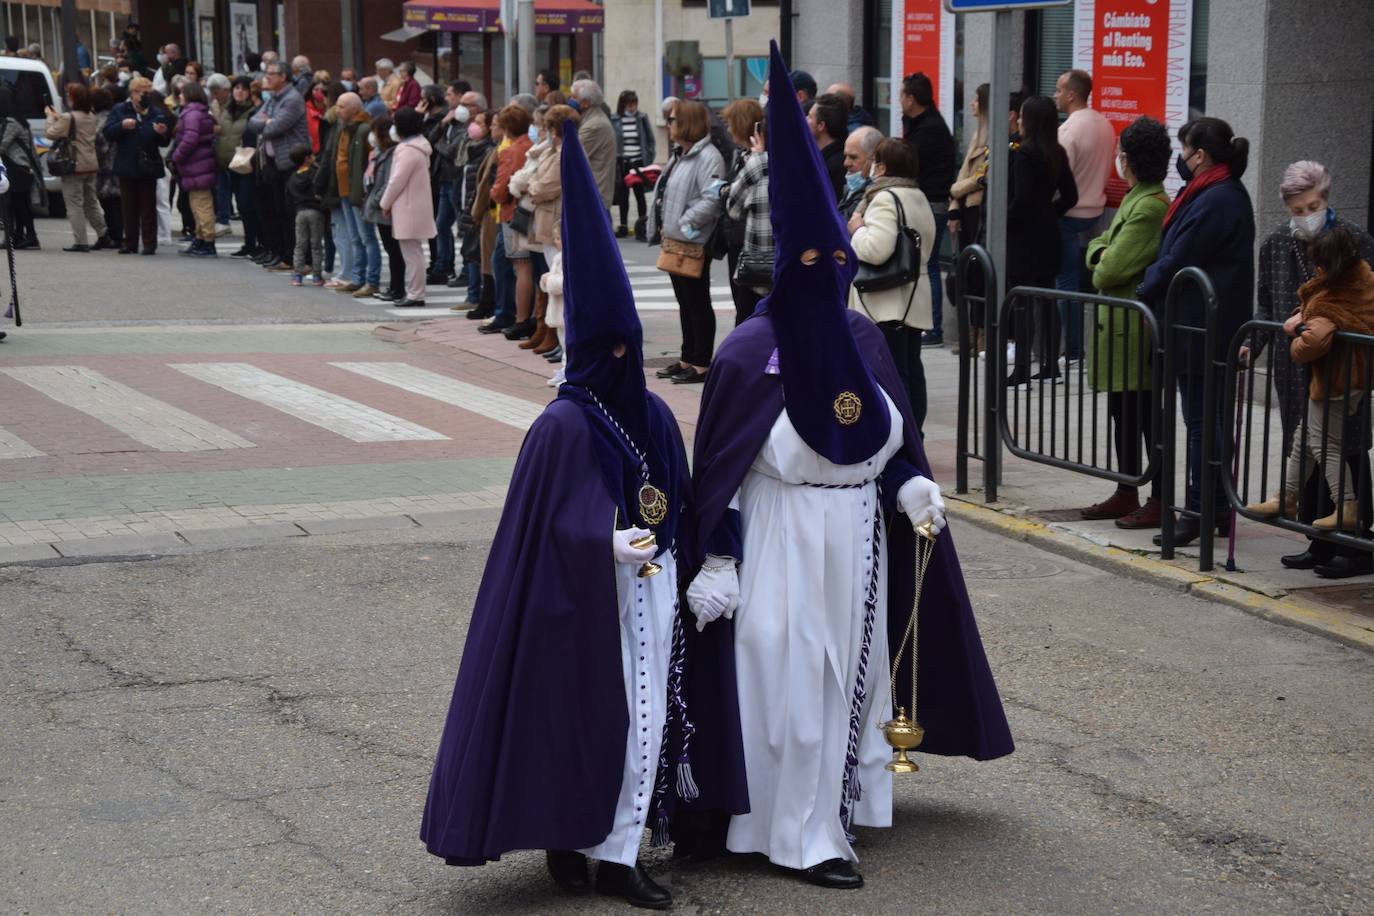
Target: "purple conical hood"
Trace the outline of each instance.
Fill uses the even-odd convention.
[[[849,287],[858,264],[820,155],[792,86],[776,42],[772,42],[769,77],[770,93],[767,109],[768,193],[775,248],[773,289],[758,310],[772,321],[776,339],[785,404],[789,419],[807,445],[835,464],[857,464],[875,455],[887,441],[891,421],[882,391],[861,356],[846,315]]]

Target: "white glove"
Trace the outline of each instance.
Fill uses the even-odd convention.
[[[907,481],[899,490],[897,496],[897,503],[899,510],[908,515],[913,527],[919,527],[928,522],[932,523],[937,535],[946,528],[945,505],[941,496],[939,486],[927,477],[917,476]]]
[[[622,564],[642,564],[652,559],[657,551],[657,545],[642,549],[631,546],[630,542],[652,533],[646,529],[630,528],[613,531],[613,554],[616,562]]]
[[[708,556],[707,561],[689,586],[687,592],[688,606],[697,619],[697,629],[699,633],[709,623],[723,616],[730,620],[740,601],[739,582],[733,559]]]

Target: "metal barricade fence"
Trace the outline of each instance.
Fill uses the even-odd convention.
[[[1201,269],[1190,267],[1176,273],[1167,292],[1164,310],[1166,333],[1159,338],[1162,381],[1159,443],[1160,447],[1161,557],[1166,560],[1174,558],[1177,515],[1199,519],[1199,571],[1212,570],[1218,482],[1223,467],[1219,449],[1221,415],[1217,399],[1218,371],[1224,371],[1225,358],[1218,340],[1217,296],[1209,276]],[[1176,424],[1180,393],[1185,401],[1186,451],[1185,504],[1176,504]],[[1200,313],[1181,316],[1183,292],[1191,285],[1197,285],[1200,296]]]
[[[1027,460],[1136,488],[1152,482],[1162,461],[1154,433],[1154,419],[1159,413],[1159,363],[1154,357],[1159,334],[1156,316],[1140,301],[1035,287],[1017,287],[1008,292],[999,317],[1001,346],[989,348],[989,363],[998,362],[997,382],[1002,391],[1000,435],[1010,453]],[[1083,341],[1085,351],[1060,360],[1060,331],[1066,323],[1074,323],[1088,332],[1071,338]],[[1009,375],[1006,370],[1008,340],[1015,344],[1015,358]]]
[[[995,269],[989,254],[981,245],[970,245],[962,249],[954,266],[954,293],[959,325],[959,362],[956,446],[956,493],[968,493],[969,459],[983,461],[983,483],[986,502],[995,502],[1000,475],[1000,444],[996,440],[998,400],[995,396],[999,383],[994,362],[990,359],[983,367],[982,380],[978,371],[978,338],[981,331],[988,341],[997,339],[997,308],[989,306],[989,299],[995,300],[997,287]]]
[[[1233,473],[1222,478],[1225,495],[1236,513],[1248,519],[1365,552],[1374,552],[1374,495],[1370,475],[1370,451],[1374,444],[1374,416],[1371,412],[1374,384],[1374,336],[1343,332],[1335,334],[1330,349],[1315,368],[1292,360],[1289,336],[1280,322],[1254,320],[1242,326],[1226,347],[1222,389],[1223,429],[1235,433],[1222,439],[1222,462]],[[1323,397],[1312,400],[1313,389]]]

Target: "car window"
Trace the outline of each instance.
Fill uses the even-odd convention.
[[[0,65],[0,85],[9,89],[13,95],[17,115],[30,120],[42,120],[45,116],[45,107],[52,105],[52,99],[47,80],[41,72],[6,68]]]

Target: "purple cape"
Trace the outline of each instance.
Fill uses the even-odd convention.
[[[987,760],[1012,753],[1013,741],[973,616],[951,532],[947,529],[939,538],[926,575],[919,619],[919,723],[926,729],[920,752]],[[697,529],[691,543],[705,546],[726,518],[726,510],[784,408],[781,378],[764,372],[776,344],[772,316],[762,313],[738,326],[720,347],[708,378],[695,437],[693,473]],[[905,630],[914,596],[915,533],[906,515],[891,510],[905,464],[929,478],[931,474],[903,386],[879,329],[863,315],[849,311],[849,325],[859,349],[874,376],[898,408],[904,422],[904,450],[891,462],[882,482],[888,514],[888,635],[893,654]],[[901,685],[910,683],[909,659],[898,673],[896,704],[904,705]],[[704,710],[698,709],[696,723],[703,729]],[[693,566],[699,563],[705,547],[698,547]],[[720,623],[706,627],[707,634]]]
[[[604,485],[585,408],[558,399],[534,422],[521,449],[479,591],[429,789],[420,834],[429,851],[454,865],[478,865],[517,849],[578,849],[600,844],[611,829],[623,775],[628,723],[621,659],[618,600],[611,546],[617,506]],[[700,732],[691,742],[696,776],[704,795],[720,798],[721,774],[737,768],[742,781],[742,753],[709,748]],[[697,684],[688,696],[706,702],[734,692],[733,659],[711,657],[721,649],[698,640],[695,654],[707,676],[730,676],[728,683]],[[681,495],[690,492],[685,453],[679,437],[668,461]],[[664,402],[650,395],[650,408],[669,424],[673,419]],[[681,735],[669,735],[669,748],[680,748]]]

